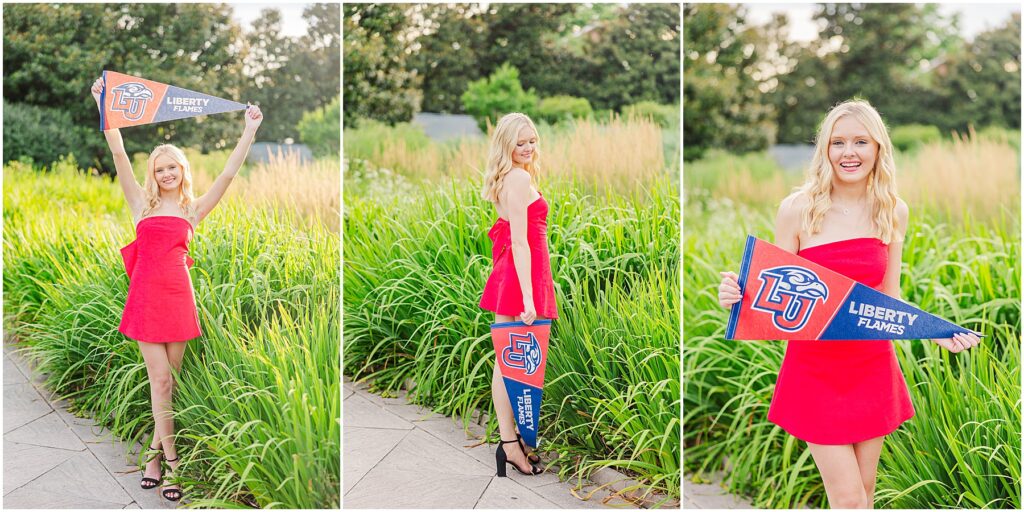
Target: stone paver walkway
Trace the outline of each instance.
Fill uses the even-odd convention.
[[[721,485],[721,475],[716,475],[713,483],[695,483],[690,480],[691,475],[685,475],[683,487],[683,509],[754,509],[753,505],[747,499],[728,493]]]
[[[366,508],[392,509],[415,508],[491,509],[576,508],[637,508],[632,504],[610,494],[607,489],[589,483],[578,489],[566,482],[560,482],[553,471],[534,476],[521,475],[510,467],[507,478],[498,478],[495,473],[494,444],[479,444],[485,428],[472,424],[468,436],[460,422],[407,402],[403,397],[385,398],[367,391],[366,385],[353,383],[346,378],[344,386],[343,457],[344,509]]]
[[[125,445],[90,419],[78,418],[68,412],[63,401],[54,400],[41,383],[42,379],[15,350],[16,344],[5,342],[3,350],[3,507],[9,509],[55,508],[60,509],[104,509],[174,508],[174,504],[161,498],[155,490],[142,490],[139,485],[141,474],[135,464],[135,452],[126,455]]]

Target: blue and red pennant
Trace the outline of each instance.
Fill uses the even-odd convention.
[[[100,129],[105,130],[133,126],[246,109],[246,105],[182,88],[112,71],[103,71],[104,86],[101,96]]]
[[[531,326],[520,322],[495,323],[491,325],[492,340],[497,357],[497,361],[519,431],[526,445],[537,447],[537,423],[539,419],[551,325],[551,320],[537,320]]]
[[[726,338],[732,340],[877,340],[951,338],[954,334],[972,332],[812,262],[752,236],[747,237],[738,283],[742,292],[742,300],[733,305],[726,331]]]

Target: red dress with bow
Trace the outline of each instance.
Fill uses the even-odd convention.
[[[142,342],[159,343],[179,342],[194,339],[201,335],[193,289],[189,272],[193,262],[188,253],[188,245],[193,235],[192,224],[185,218],[173,216],[153,216],[142,219],[136,227],[136,240],[120,250],[130,282],[119,331],[129,338]]]
[[[789,340],[769,410],[768,419],[799,439],[816,444],[835,445],[856,443],[889,434],[914,415],[914,408],[891,341],[821,341]],[[889,247],[877,238],[857,238],[812,247],[799,251],[798,255],[880,291],[886,270]]]
[[[506,219],[498,218],[488,234],[493,243],[492,250],[493,268],[485,286],[479,307],[502,315],[519,316],[524,308],[522,292],[513,260],[510,225]],[[557,312],[549,252],[547,245],[547,216],[550,208],[541,195],[527,207],[527,237],[531,258],[531,279],[535,309],[538,317],[557,319]]]

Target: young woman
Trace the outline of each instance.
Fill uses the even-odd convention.
[[[884,123],[876,110],[865,101],[848,101],[831,109],[819,129],[814,156],[804,185],[782,201],[778,211],[775,230],[776,245],[899,299],[903,241],[908,225],[908,207],[896,194],[895,168],[892,145]],[[806,441],[822,478],[831,508],[872,508],[877,466],[884,438],[915,414],[891,341],[856,341],[826,342],[789,340],[769,411],[769,420],[801,440]],[[742,299],[736,273],[723,272],[719,292],[720,305],[727,308]],[[957,335],[950,339],[931,340],[954,353],[971,348],[981,341],[975,334]]]
[[[508,322],[519,320],[529,325],[538,319],[556,319],[557,314],[552,276],[546,239],[548,204],[535,188],[538,154],[538,136],[535,124],[523,113],[509,113],[499,120],[492,135],[483,188],[483,197],[494,204],[499,217],[488,233],[492,241],[493,269],[484,289],[479,306],[495,313],[495,322]],[[517,433],[511,405],[497,364],[495,364],[492,380],[492,396],[501,439],[496,455],[499,476],[505,476],[505,464],[512,464],[520,473],[534,475],[542,472],[539,456],[527,452],[528,448]]]
[[[121,251],[130,281],[128,294],[119,330],[137,343],[145,361],[149,380],[155,429],[141,483],[143,489],[152,489],[161,484],[161,454],[172,473],[177,466],[178,456],[174,444],[174,425],[171,402],[175,374],[180,370],[186,342],[201,335],[189,271],[192,261],[188,254],[188,244],[195,228],[219,202],[244,161],[262,120],[259,107],[251,106],[246,110],[243,134],[221,173],[207,193],[197,198],[193,197],[191,168],[183,152],[170,144],[158,145],[149,156],[144,186],[140,187],[135,178],[118,129],[103,131],[115,163],[117,176],[135,224],[136,240]],[[163,498],[179,501],[183,494],[177,485],[169,484],[162,489]],[[94,82],[91,92],[101,110],[100,97],[104,84],[101,77]]]

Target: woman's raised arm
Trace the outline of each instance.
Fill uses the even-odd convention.
[[[118,180],[134,219],[140,214],[144,207],[144,191],[136,180],[132,170],[132,165],[125,149],[119,129],[114,128],[103,132],[112,155]],[[102,110],[101,95],[105,82],[101,76],[94,82],[91,91],[99,109]]]
[[[197,223],[212,211],[222,198],[233,179],[237,174],[246,157],[255,138],[256,133],[263,119],[259,106],[251,105],[246,109],[244,118],[245,126],[241,137],[226,163],[223,171],[216,179],[210,189],[195,201]]]

